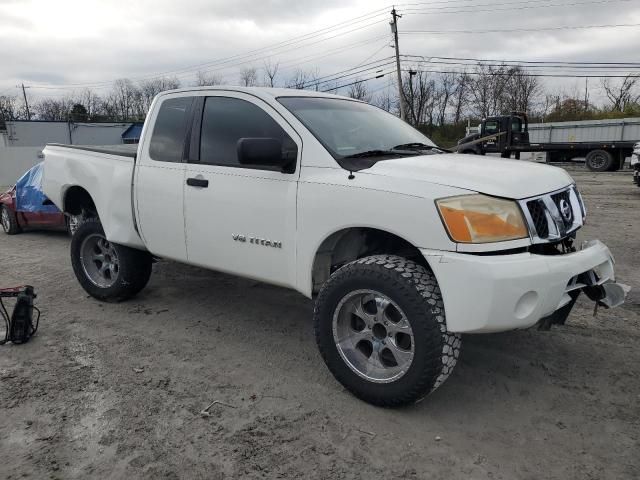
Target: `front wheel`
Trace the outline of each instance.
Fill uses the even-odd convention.
[[[0,223],[4,232],[9,235],[17,234],[21,230],[15,215],[7,206],[3,205],[0,208]]]
[[[135,249],[109,242],[100,223],[97,219],[86,219],[81,223],[72,237],[71,244],[71,261],[74,272],[80,284],[91,296],[104,301],[122,301],[135,295],[145,287],[150,277],[152,266],[152,257],[148,252]]]
[[[442,297],[434,275],[423,266],[398,256],[381,255],[368,257],[350,263],[335,272],[322,288],[317,300],[314,314],[316,341],[326,364],[338,381],[359,398],[374,405],[393,407],[414,403],[420,400],[444,382],[455,366],[461,346],[461,336],[447,331]]]

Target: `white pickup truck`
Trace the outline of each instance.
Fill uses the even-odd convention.
[[[169,259],[288,287],[316,300],[314,316],[316,341],[328,368],[343,385],[360,398],[377,405],[396,406],[418,401],[448,378],[460,353],[462,333],[496,332],[564,322],[581,290],[601,305],[612,307],[624,301],[624,289],[614,282],[613,258],[607,247],[597,240],[574,246],[573,239],[585,220],[585,206],[571,177],[562,169],[534,163],[447,153],[402,120],[366,103],[332,95],[287,89],[208,87],[177,90],[160,94],[152,103],[137,150],[51,145],[45,147],[44,193],[65,213],[84,217],[71,242],[71,264],[82,287],[97,299],[117,301],[131,297],[144,288],[151,274],[153,257]]]

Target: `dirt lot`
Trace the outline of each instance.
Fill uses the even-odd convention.
[[[465,337],[458,367],[444,386],[417,406],[398,410],[376,409],[352,397],[331,377],[316,350],[311,324],[312,302],[293,292],[169,262],[156,263],[150,285],[135,300],[120,304],[104,304],[87,297],[74,278],[68,256],[68,239],[64,234],[33,232],[11,237],[0,234],[0,268],[3,286],[29,282],[36,286],[43,315],[39,334],[26,346],[0,346],[0,475],[4,478],[298,478],[337,479],[374,478],[485,479],[632,479],[640,476],[640,190],[631,184],[630,173],[593,174],[571,167],[589,208],[589,220],[580,237],[605,240],[616,257],[619,280],[635,288],[624,307],[592,317],[592,304],[581,298],[567,325],[545,333],[534,330]],[[198,413],[215,399],[225,403],[212,406],[210,418]]]

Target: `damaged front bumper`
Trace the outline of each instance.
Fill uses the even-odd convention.
[[[434,272],[442,292],[448,329],[453,332],[468,333],[496,332],[530,327],[539,323],[544,329],[554,323],[562,323],[568,315],[579,293],[583,290],[592,299],[604,306],[613,307],[623,302],[626,292],[624,288],[615,284],[614,261],[609,250],[602,242],[596,240],[585,243],[579,251],[560,255],[543,255],[528,253],[501,255],[475,255],[427,250],[421,251]]]

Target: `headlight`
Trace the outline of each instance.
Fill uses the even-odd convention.
[[[450,236],[455,242],[464,243],[483,243],[504,241],[525,238],[529,236],[520,208],[515,201],[501,199],[479,194],[468,195],[445,198],[436,201],[442,220]]]

